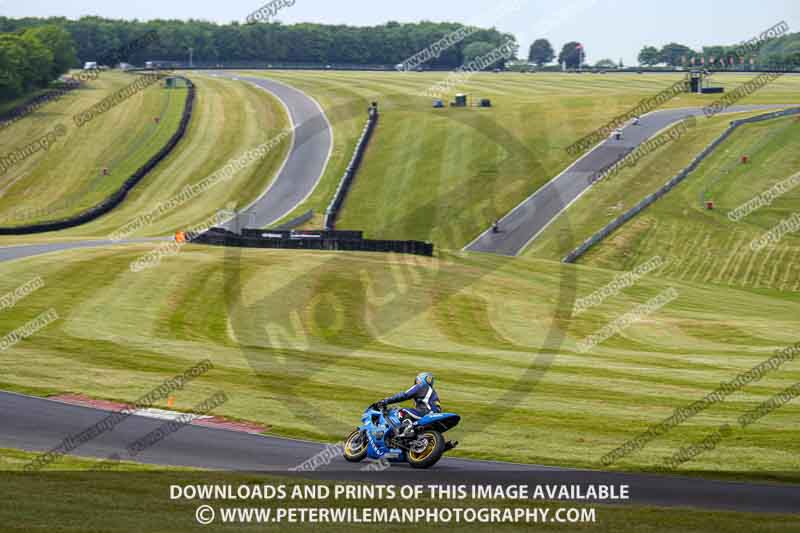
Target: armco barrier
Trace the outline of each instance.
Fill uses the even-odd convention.
[[[324,231],[303,231],[295,232],[276,230],[258,230],[244,229],[241,235],[221,228],[213,228],[197,236],[188,236],[192,243],[221,246],[252,248],[343,251],[382,252],[391,252],[429,256],[433,255],[434,247],[432,243],[417,241],[371,240],[361,238],[361,232]]]
[[[332,230],[335,228],[336,220],[360,166],[362,160],[379,117],[377,105],[373,103],[369,110],[369,114],[368,119],[361,136],[356,145],[354,154],[342,178],[331,202],[326,211],[324,226],[327,230]]]
[[[791,115],[800,114],[800,107],[798,107],[733,121],[723,133],[694,158],[690,164],[671,179],[657,191],[643,199],[635,206],[611,222],[588,239],[564,258],[561,262],[568,263],[573,263],[597,244],[601,242],[626,223],[669,192],[686,178],[690,173],[740,126],[746,124],[760,122]]]
[[[313,219],[314,214],[314,210],[312,209],[295,218],[288,221],[275,229],[284,230],[290,230],[299,226]]]
[[[180,78],[186,80],[188,87],[188,94],[179,127],[162,149],[136,171],[113,193],[99,204],[75,216],[59,220],[30,225],[0,228],[0,235],[19,235],[41,233],[65,229],[81,225],[96,219],[109,212],[122,203],[128,194],[144,177],[164,159],[168,156],[185,134],[192,117],[195,94],[195,86],[186,78]]]

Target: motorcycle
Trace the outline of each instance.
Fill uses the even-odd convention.
[[[387,459],[393,462],[407,462],[412,468],[430,468],[440,460],[444,453],[458,446],[458,441],[446,441],[442,434],[457,425],[461,417],[456,414],[431,412],[414,422],[398,409],[387,409],[385,405],[372,405],[366,409],[361,419],[361,424],[347,438],[344,448],[344,458],[350,462],[359,462],[368,457],[372,459]]]

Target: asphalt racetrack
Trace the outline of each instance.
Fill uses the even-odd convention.
[[[623,128],[623,137],[620,141],[608,139],[599,144],[576,161],[560,174],[521,203],[499,221],[499,232],[495,233],[489,228],[463,249],[470,251],[483,252],[511,256],[519,255],[550,223],[592,186],[591,178],[612,165],[642,143],[662,130],[690,116],[703,116],[703,108],[682,108],[656,111],[642,117],[638,126],[630,125]],[[780,109],[795,106],[778,104],[774,105],[739,105],[727,107],[725,113]]]
[[[684,477],[601,472],[484,461],[445,458],[432,469],[423,471],[412,469],[404,464],[395,464],[381,472],[362,472],[363,465],[346,463],[338,452],[332,461],[314,472],[301,474],[312,479],[390,483],[531,484],[630,485],[630,503],[665,506],[677,506],[757,512],[800,513],[800,487],[785,485],[731,483]],[[188,425],[137,455],[134,460],[149,464],[181,466],[230,471],[266,472],[281,476],[299,475],[289,470],[323,451],[324,444]],[[106,417],[108,412],[86,407],[65,404],[50,400],[0,392],[0,447],[46,452],[56,447],[67,437],[88,429]],[[133,460],[127,453],[128,446],[162,426],[166,421],[133,415],[116,426],[74,450],[75,455],[105,459],[116,453],[124,460]]]
[[[441,483],[531,483],[630,484],[631,503],[761,512],[800,513],[800,486],[722,482],[686,477],[617,473],[446,458],[430,471],[415,471],[400,463],[382,472],[364,472],[361,465],[348,464],[338,455],[330,464],[309,475],[319,479],[378,481],[382,483],[430,482]],[[658,131],[690,114],[699,114],[701,110],[664,110],[644,117],[640,126],[626,128],[624,142],[605,141],[502,219],[501,234],[484,233],[467,249],[510,255],[515,255],[590,185],[587,177],[602,169]],[[281,475],[295,475],[290,470],[325,449],[324,444],[236,432],[189,425],[135,457],[136,462],[224,470],[269,472]],[[333,141],[331,126],[318,104],[302,93],[285,85],[261,78],[243,78],[216,71],[213,75],[250,82],[275,94],[287,106],[296,132],[288,158],[271,186],[244,212],[246,226],[267,226],[288,214],[312,192],[325,169]],[[109,414],[103,411],[0,391],[0,447],[42,452],[55,448],[65,438],[85,430]],[[128,460],[126,447],[162,425],[165,421],[133,415],[118,426],[74,450],[75,455],[104,458],[116,453]],[[69,249],[114,245],[109,240],[13,246],[0,249],[0,262]],[[728,111],[781,108],[787,106],[738,106]],[[354,423],[360,413],[353,413]],[[152,239],[125,242],[145,242]]]
[[[229,223],[228,229],[238,230],[242,227],[265,227],[279,220],[291,212],[312,193],[324,173],[333,145],[332,129],[324,112],[315,101],[300,91],[281,83],[261,78],[240,78],[230,73],[213,71],[211,75],[248,82],[270,92],[284,104],[290,117],[294,132],[290,151],[276,178],[255,201],[240,212],[238,217]],[[64,242],[6,247],[0,247],[0,262],[76,248],[101,247],[119,244],[144,242],[163,239],[121,240],[118,244],[108,240],[90,240],[79,242]]]
[[[324,172],[333,147],[333,131],[324,112],[317,102],[299,90],[282,83],[263,78],[249,77],[241,77],[222,71],[211,71],[210,75],[229,79],[245,81],[271,93],[283,103],[289,115],[294,133],[292,148],[289,155],[274,182],[252,204],[241,211],[238,220],[231,223],[228,229],[234,229],[235,224],[246,227],[257,228],[269,226],[287,215],[312,193]]]

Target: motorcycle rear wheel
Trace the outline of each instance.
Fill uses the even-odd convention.
[[[362,431],[357,429],[350,434],[347,439],[344,446],[344,458],[349,462],[360,462],[366,457],[368,450],[368,442],[366,436]]]
[[[419,435],[417,440],[426,439],[426,444],[424,449],[420,451],[409,450],[407,454],[407,460],[411,467],[423,469],[431,467],[440,460],[445,450],[445,440],[440,432],[432,430],[426,430]]]

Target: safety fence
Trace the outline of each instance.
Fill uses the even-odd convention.
[[[335,228],[336,220],[357,173],[371,137],[378,120],[379,114],[377,104],[373,103],[369,110],[369,114],[367,122],[357,143],[354,154],[342,178],[331,202],[326,211],[324,226],[326,230],[332,230]]]
[[[800,114],[800,107],[798,107],[738,120],[732,121],[726,130],[693,159],[690,164],[655,192],[647,196],[633,207],[604,227],[561,260],[565,263],[573,263],[586,253],[593,247],[604,240],[614,232],[669,192],[686,178],[705,159],[739,127],[745,124],[760,122],[797,114]]]
[[[162,60],[153,62],[153,66],[127,69],[132,72],[149,70],[170,69],[188,71],[217,70],[299,70],[322,71],[378,71],[403,72],[398,64],[317,63],[299,62],[266,62],[262,60],[237,60],[225,62],[203,61],[194,61],[191,65],[184,60]],[[621,69],[608,69],[589,67],[583,67],[582,70],[570,69],[563,71],[561,65],[533,69],[528,71],[532,73],[538,72],[545,73],[549,72],[575,74],[668,74],[673,73],[685,74],[688,70],[683,67],[629,67]],[[726,69],[710,68],[706,65],[705,71],[712,73],[751,73],[774,72],[776,67],[761,66],[725,68]],[[438,65],[424,64],[417,68],[417,72],[451,72],[461,65]],[[800,72],[800,67],[780,67],[788,72]],[[515,71],[510,64],[505,70]]]
[[[364,239],[361,231],[335,231],[327,230],[301,231],[245,229],[239,234],[220,228],[213,228],[199,235],[186,235],[187,240],[197,244],[250,248],[345,251],[380,252],[390,252],[428,256],[433,256],[434,247],[432,243],[417,241],[404,241]]]
[[[202,61],[204,62],[194,61],[190,66],[186,61],[176,60],[156,60],[148,67],[133,68],[128,70],[138,71],[154,69],[170,69],[190,71],[215,70],[301,70],[324,71],[367,71],[398,72],[398,64],[321,63],[297,62],[266,62],[262,60],[236,60],[224,62]],[[419,67],[419,71],[425,71],[446,72],[458,67],[458,65],[432,65],[426,64]]]
[[[135,186],[164,159],[169,155],[178,143],[185,135],[192,117],[195,97],[195,88],[193,83],[186,78],[180,78],[187,82],[187,88],[188,92],[179,127],[166,144],[152,157],[131,175],[115,192],[98,204],[74,216],[58,220],[28,225],[9,227],[0,227],[0,235],[19,235],[41,233],[66,229],[84,224],[94,220],[104,215],[120,205]]]

